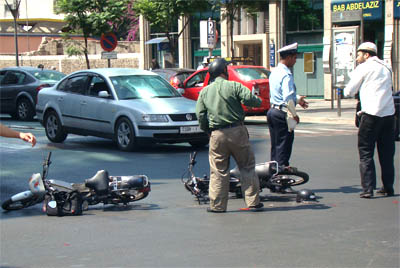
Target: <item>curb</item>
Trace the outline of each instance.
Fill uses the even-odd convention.
[[[320,117],[312,116],[314,117],[305,116],[301,116],[301,113],[300,116],[300,124],[303,123],[312,123],[333,124],[354,125],[354,118],[342,117]],[[267,124],[267,121],[266,116],[247,116],[245,119],[245,123],[252,124]]]

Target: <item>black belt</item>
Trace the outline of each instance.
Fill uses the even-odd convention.
[[[284,112],[287,112],[287,106],[284,104],[279,105],[275,104],[272,104],[271,106],[272,108],[280,110]]]
[[[214,128],[210,128],[210,131],[218,130],[222,129],[231,128],[243,125],[243,122],[236,122],[234,123],[221,126],[218,126]]]

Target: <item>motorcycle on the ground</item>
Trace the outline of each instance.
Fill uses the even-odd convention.
[[[149,180],[146,175],[118,176],[109,176],[107,171],[103,170],[99,170],[93,177],[85,180],[84,183],[70,183],[59,180],[48,179],[49,167],[51,163],[51,152],[49,152],[43,164],[43,169],[42,174],[38,173],[33,174],[29,181],[29,190],[14,195],[2,203],[3,210],[16,210],[28,207],[42,202],[45,198],[46,194],[50,195],[64,196],[74,192],[78,193],[82,202],[83,210],[87,209],[88,205],[94,205],[99,203],[110,204],[122,204],[126,205],[130,202],[138,201],[148,196],[151,189]]]
[[[295,191],[290,187],[304,184],[308,182],[309,178],[308,174],[299,170],[295,167],[281,168],[276,161],[270,161],[268,162],[256,164],[255,170],[260,182],[260,190],[267,188],[272,192],[285,194],[290,193],[298,194],[302,191]],[[182,176],[181,179],[186,189],[196,197],[199,204],[208,202],[209,177],[205,174],[203,178],[197,177],[192,170],[196,163],[196,159],[197,151],[190,155],[190,159],[188,169]],[[234,194],[237,198],[241,198],[242,194],[240,180],[240,172],[238,167],[230,170],[229,192]],[[304,198],[301,195],[300,198]]]

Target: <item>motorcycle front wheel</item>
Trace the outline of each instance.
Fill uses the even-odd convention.
[[[307,183],[309,180],[309,176],[307,173],[300,171],[283,171],[276,175],[271,178],[269,182],[271,185],[283,187],[288,187],[300,185]]]
[[[19,200],[18,201],[14,201],[10,198],[3,202],[2,207],[5,210],[11,211],[12,210],[17,210],[22,209],[27,207],[32,206],[38,203],[40,203],[44,200],[44,196],[36,197],[38,196],[33,196],[28,198]]]

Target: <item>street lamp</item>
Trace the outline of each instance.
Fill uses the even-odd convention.
[[[18,44],[17,27],[17,20],[19,8],[21,0],[14,0],[12,5],[9,4],[7,0],[5,0],[6,4],[13,16],[14,22],[14,38],[15,44],[16,62],[16,66],[19,66],[18,48]]]

